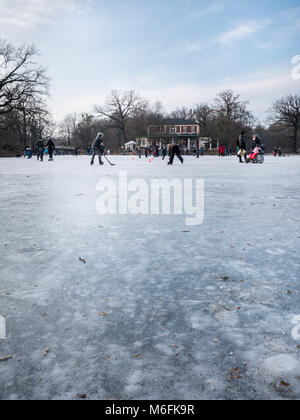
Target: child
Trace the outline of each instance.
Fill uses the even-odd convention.
[[[259,153],[259,148],[260,147],[256,146],[253,151],[251,155],[249,157],[250,160],[254,160]]]

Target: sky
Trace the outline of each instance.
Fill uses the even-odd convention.
[[[291,93],[300,93],[300,79],[291,76],[295,64],[295,56],[300,56],[300,1],[292,0],[214,0],[210,2],[201,0],[18,0],[0,0],[0,37],[16,45],[33,42],[39,49],[41,54],[40,59],[51,78],[51,95],[49,106],[56,120],[61,120],[66,114],[76,112],[93,112],[95,105],[103,104],[111,90],[134,90],[152,103],[160,100],[166,113],[183,106],[191,108],[197,103],[212,102],[218,93],[226,89],[232,89],[250,102],[250,108],[262,123],[266,121],[267,111],[274,100]]]

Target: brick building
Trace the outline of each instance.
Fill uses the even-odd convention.
[[[180,145],[184,151],[192,150],[199,147],[200,137],[200,125],[191,120],[177,119],[167,119],[159,125],[152,125],[148,126],[148,140],[151,146],[153,144],[164,145],[162,144],[176,143]]]

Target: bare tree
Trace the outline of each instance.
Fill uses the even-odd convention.
[[[193,110],[191,110],[185,107],[181,107],[183,108],[179,108],[173,111],[170,115],[171,118],[187,120],[189,120],[193,119]]]
[[[76,137],[78,138],[80,145],[81,145],[85,148],[89,148],[91,146],[93,139],[95,136],[95,119],[93,115],[87,113],[83,113],[76,127]]]
[[[0,115],[7,114],[18,108],[23,101],[30,96],[42,96],[48,94],[49,80],[46,76],[45,71],[37,62],[37,58],[39,54],[37,49],[33,46],[24,46],[17,49],[5,41],[0,40]]]
[[[270,118],[272,122],[280,128],[287,129],[292,131],[292,137],[291,135],[292,143],[292,148],[294,153],[298,153],[298,139],[300,127],[300,95],[289,95],[285,97],[274,102],[273,106],[270,110],[271,117]]]
[[[225,91],[220,93],[215,100],[215,111],[217,116],[221,118],[229,121],[238,122],[242,122],[248,124],[250,117],[250,113],[247,109],[249,102],[241,100],[241,95],[237,94],[230,90]]]
[[[59,135],[66,141],[68,146],[70,146],[75,137],[77,124],[77,115],[78,114],[74,113],[72,114],[68,114],[61,123],[59,127]]]
[[[135,91],[126,91],[124,92],[112,91],[109,97],[108,97],[104,106],[95,106],[96,111],[100,116],[108,119],[110,123],[111,128],[115,128],[121,131],[122,136],[122,140],[126,143],[128,139],[127,136],[127,127],[129,120],[135,116],[139,112],[147,107],[147,102],[141,98],[139,96]]]
[[[217,137],[222,138],[225,144],[229,145],[235,142],[235,140],[238,135],[240,130],[245,130],[243,131],[251,130],[255,122],[252,112],[248,110],[248,102],[242,100],[240,95],[230,90],[225,91],[220,93],[215,100],[214,113]]]
[[[209,128],[209,124],[211,120],[211,118],[213,114],[213,109],[207,104],[197,104],[193,112],[194,119],[195,119],[198,124],[199,124],[201,129],[201,133],[203,137],[207,137],[209,133],[208,134]]]

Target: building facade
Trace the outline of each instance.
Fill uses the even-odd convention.
[[[148,140],[151,146],[155,144],[162,145],[166,145],[172,143],[179,144],[184,151],[191,151],[198,148],[200,143],[200,126],[195,121],[179,119],[167,119],[159,125],[152,125],[148,126]]]

